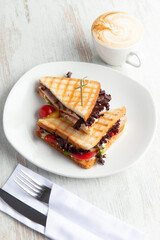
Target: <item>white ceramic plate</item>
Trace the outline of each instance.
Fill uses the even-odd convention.
[[[3,119],[4,132],[8,140],[16,150],[32,163],[46,170],[63,176],[79,178],[90,178],[107,176],[121,171],[132,165],[136,160],[140,158],[147,148],[153,137],[156,124],[156,118],[155,107],[151,96],[145,88],[137,82],[122,74],[110,68],[95,64],[78,62],[53,62],[36,66],[22,76],[12,89],[7,99],[4,110]],[[73,72],[72,78],[82,78],[87,75],[89,79],[101,81],[102,89],[106,89],[106,93],[112,94],[111,108],[117,108],[124,105],[127,109],[127,116],[128,120],[123,134],[111,147],[107,152],[107,159],[105,165],[103,166],[97,164],[88,170],[82,169],[73,162],[46,144],[40,139],[35,136],[34,132],[36,128],[36,122],[38,119],[38,111],[43,104],[44,106],[44,101],[37,93],[38,79],[43,76],[63,76],[69,71]]]

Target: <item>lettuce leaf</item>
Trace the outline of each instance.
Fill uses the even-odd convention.
[[[41,133],[41,138],[44,139],[47,135],[51,135],[52,133],[46,131],[43,133]]]
[[[46,101],[49,105],[53,106],[53,105],[46,96],[44,97]]]
[[[105,151],[105,146],[102,145],[102,146],[101,150],[98,144],[97,146],[99,149],[99,151],[96,156],[98,156],[103,155],[103,154]]]
[[[64,155],[66,155],[70,156],[70,153],[65,150],[64,151]]]

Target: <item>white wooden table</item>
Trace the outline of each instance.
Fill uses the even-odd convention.
[[[142,65],[140,69],[136,69],[126,64],[122,67],[116,68],[120,71],[134,78],[148,88],[153,96],[157,105],[157,113],[160,114],[160,108],[158,103],[160,102],[160,62],[159,58],[160,54],[160,13],[159,15],[160,4],[160,0],[120,0],[78,0],[19,0],[15,1],[9,0],[4,1],[0,0],[0,112],[0,187],[5,182],[18,163],[22,164],[39,173],[91,203],[107,212],[144,231],[149,234],[149,239],[156,240],[160,240],[160,126],[158,124],[155,138],[148,151],[134,166],[126,171],[116,175],[104,178],[87,180],[79,179],[72,179],[58,176],[49,173],[31,164],[12,148],[5,138],[3,133],[2,122],[2,113],[4,104],[7,96],[11,88],[21,75],[34,66],[41,63],[52,61],[83,61],[104,64],[98,57],[93,47],[90,32],[91,25],[94,19],[102,13],[107,11],[118,10],[126,11],[137,16],[144,26],[144,38],[141,49],[140,56],[142,60]],[[0,213],[0,240],[28,240],[46,239],[41,235],[32,231],[26,227],[2,213]]]

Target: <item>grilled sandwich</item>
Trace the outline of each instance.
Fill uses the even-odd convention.
[[[59,110],[61,116],[67,119],[72,122],[72,127],[78,130],[80,129],[88,133],[92,130],[91,126],[95,124],[99,117],[103,115],[103,111],[109,111],[109,102],[111,99],[111,95],[106,94],[104,90],[101,90],[100,82],[89,80],[83,80],[83,86],[81,92],[80,84],[82,79],[67,78],[57,77],[43,77],[39,79],[40,84],[38,92],[45,99],[47,103],[49,103]]]
[[[72,123],[68,120],[63,118],[64,117],[54,118],[49,115],[48,117],[38,120],[38,129],[36,132],[37,136],[42,139],[54,148],[63,154],[71,159],[80,166],[87,169],[91,168],[97,161],[102,164],[104,164],[104,153],[114,142],[122,133],[126,120],[127,120],[126,115],[126,107],[121,107],[123,108],[115,109],[111,111],[104,112],[102,116],[94,123],[92,134],[86,134],[81,130],[77,130],[72,127]]]

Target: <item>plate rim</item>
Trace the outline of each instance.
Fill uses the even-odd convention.
[[[37,65],[27,71],[18,79],[9,92],[4,105],[3,112],[2,123],[3,121],[3,130],[6,138],[13,148],[19,153],[28,161],[32,163],[34,165],[46,171],[60,176],[78,179],[89,179],[106,177],[117,174],[130,168],[131,167],[140,160],[147,151],[152,143],[154,138],[157,126],[157,114],[155,101],[153,97],[150,93],[148,89],[141,83],[119,71],[108,66],[102,65],[96,63],[73,61],[57,61],[53,62],[48,62],[40,64]],[[115,72],[120,75],[124,77],[127,77],[130,81],[134,82],[144,89],[150,97],[152,101],[154,117],[154,121],[152,135],[145,149],[139,156],[136,160],[129,165],[118,170],[113,171],[110,173],[105,174],[105,173],[100,175],[95,173],[95,175],[93,176],[87,176],[89,175],[83,176],[76,176],[71,174],[67,174],[59,173],[51,169],[50,171],[47,167],[43,167],[38,163],[33,162],[31,158],[26,157],[24,153],[19,150],[10,139],[7,133],[6,127],[5,124],[5,115],[8,102],[9,99],[12,93],[18,84],[20,84],[23,80],[24,76],[28,74],[32,71],[36,70],[36,68],[42,67],[49,64],[65,64],[63,63],[71,64],[96,65],[99,67],[106,68],[111,72]]]

